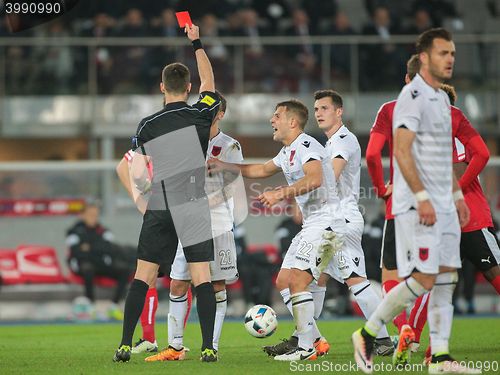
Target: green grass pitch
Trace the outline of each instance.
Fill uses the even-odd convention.
[[[262,345],[273,344],[283,337],[288,337],[294,324],[290,321],[281,320],[277,331],[272,337],[265,339],[257,339],[250,336],[245,330],[242,322],[227,322],[223,329],[218,363],[200,363],[199,358],[200,335],[198,323],[189,323],[185,335],[185,344],[192,349],[185,361],[146,363],[143,359],[146,355],[134,355],[129,363],[113,363],[111,359],[121,336],[121,324],[92,324],[30,325],[0,326],[0,374],[143,374],[148,375],[169,373],[177,375],[182,374],[235,374],[239,375],[254,374],[282,374],[301,371],[340,373],[361,373],[341,370],[340,364],[344,364],[344,370],[348,369],[349,361],[353,363],[352,348],[350,341],[350,334],[362,324],[362,320],[320,321],[319,327],[332,344],[330,354],[315,361],[300,362],[301,367],[287,363],[280,363],[265,355],[261,350]],[[452,354],[459,360],[479,361],[483,366],[483,373],[500,373],[500,318],[477,318],[475,319],[455,319],[453,329],[451,343]],[[166,346],[166,322],[156,324],[157,337],[160,346]],[[412,363],[421,363],[428,339],[424,339],[420,352],[412,357]],[[377,357],[375,363],[390,364],[390,358]],[[427,373],[426,369],[413,373]],[[427,338],[427,329],[422,336]],[[484,371],[487,365],[490,371]]]

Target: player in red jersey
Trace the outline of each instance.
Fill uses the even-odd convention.
[[[453,143],[453,156],[454,170],[464,195],[466,204],[470,209],[470,221],[461,231],[460,253],[462,260],[466,258],[477,268],[500,295],[500,252],[498,240],[494,231],[491,213],[486,197],[485,197],[478,178],[479,174],[485,167],[489,158],[489,151],[483,140],[460,109],[454,106],[457,97],[454,87],[449,85],[443,85],[442,89],[447,93],[450,99],[451,106]],[[419,342],[420,336],[427,319],[427,308],[428,298],[424,295],[416,301],[410,315],[409,322],[415,333],[416,342]]]
[[[397,271],[394,220],[392,213],[392,191],[393,169],[392,146],[393,142],[392,127],[393,113],[396,102],[395,100],[382,104],[379,110],[376,118],[371,130],[366,155],[368,170],[370,176],[377,195],[386,201],[386,221],[384,226],[383,241],[381,252],[382,286],[384,294],[386,294],[401,281],[398,277]],[[419,62],[418,55],[414,55],[407,61],[407,73],[404,80],[408,84],[415,76],[419,69]],[[385,143],[388,143],[390,159],[390,172],[389,183],[385,183],[381,158]],[[393,321],[399,332],[407,322],[406,311],[403,310]]]

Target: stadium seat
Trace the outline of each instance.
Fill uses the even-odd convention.
[[[2,284],[7,285],[11,285],[20,284],[24,281],[18,268],[18,266],[16,250],[12,249],[0,249],[0,275],[2,280]]]
[[[52,247],[36,245],[19,245],[16,250],[16,255],[18,268],[24,283],[47,284],[47,283],[51,284],[67,282],[63,274],[57,256],[56,250]]]

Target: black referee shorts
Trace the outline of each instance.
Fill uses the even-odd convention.
[[[396,249],[395,228],[395,224],[394,219],[387,219],[384,225],[382,246],[381,253],[381,265],[388,270],[397,270]]]
[[[498,240],[494,231],[493,228],[483,228],[480,230],[469,232],[462,232],[460,245],[461,259],[467,258],[476,268],[482,272],[484,272],[498,265],[500,261],[500,253]]]
[[[170,210],[147,210],[144,216],[138,244],[138,259],[162,265],[171,265],[174,260],[179,240]],[[214,260],[214,255],[213,238],[183,248],[187,263],[200,262],[206,262]]]

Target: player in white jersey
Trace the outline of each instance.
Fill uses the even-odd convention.
[[[330,277],[348,286],[365,317],[368,319],[382,299],[375,291],[366,277],[365,258],[361,243],[364,226],[364,220],[358,206],[360,186],[361,156],[361,148],[355,135],[342,122],[343,108],[343,101],[341,96],[338,92],[331,90],[320,90],[315,93],[314,113],[318,125],[328,138],[325,148],[331,161],[337,183],[336,187],[339,195],[342,212],[345,218],[347,230],[342,249],[335,254],[328,266],[318,281],[318,290],[313,295],[323,296],[320,304],[322,307],[327,283]],[[377,355],[391,355],[395,349],[384,324],[374,343]]]
[[[287,353],[275,356],[275,360],[288,361],[315,359],[317,355],[314,346],[314,329],[318,330],[314,321],[314,305],[309,285],[327,265],[334,251],[341,246],[338,233],[345,233],[345,222],[340,213],[339,201],[334,188],[335,178],[324,148],[313,138],[302,132],[308,120],[308,108],[299,101],[292,100],[278,103],[271,119],[274,140],[283,143],[284,146],[276,157],[263,164],[237,165],[225,163],[213,159],[209,160],[209,170],[229,170],[249,178],[264,178],[283,171],[289,186],[262,193],[258,198],[264,206],[269,207],[286,198],[295,198],[303,215],[302,229],[293,240],[283,262],[277,281],[278,288],[280,283],[286,286],[280,291],[285,300],[291,300],[287,305],[293,315],[298,337],[298,346]]]
[[[469,211],[452,169],[452,128],[449,98],[440,88],[444,80],[451,78],[455,56],[455,47],[450,33],[443,29],[430,29],[419,36],[416,46],[421,65],[419,73],[400,93],[394,111],[393,125],[395,166],[393,190],[393,211],[396,229],[396,252],[399,276],[406,279],[388,293],[364,326],[352,334],[355,360],[362,371],[370,374],[373,370],[372,354],[374,339],[383,324],[392,320],[402,309],[411,304],[421,295],[430,290],[428,317],[432,347],[432,357],[428,373],[478,373],[478,370],[462,366],[450,356],[448,344],[453,318],[452,295],[458,278],[456,270],[461,266],[459,249],[460,235],[460,225],[466,225],[469,219]],[[412,330],[402,330],[398,350],[393,358],[393,363],[399,365],[408,362],[410,345],[415,339]]]

